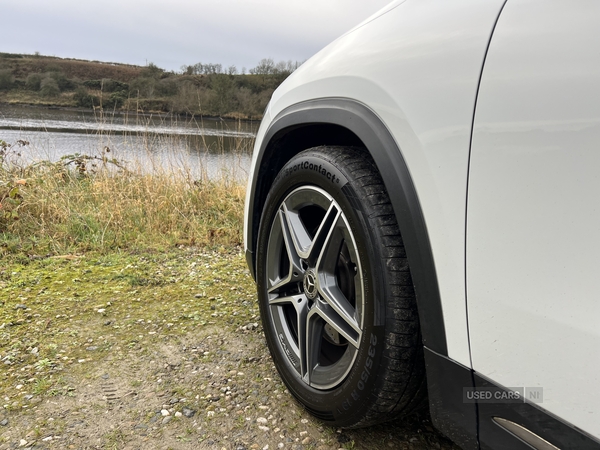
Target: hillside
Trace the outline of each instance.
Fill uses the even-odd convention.
[[[271,59],[264,59],[248,74],[238,74],[235,67],[228,68],[226,73],[220,64],[198,64],[182,67],[182,73],[167,72],[151,63],[144,67],[132,65],[34,55],[0,53],[0,103],[21,104],[97,109],[149,111],[191,115],[198,115],[256,119],[260,117],[273,91],[299,64],[290,62],[275,64]]]

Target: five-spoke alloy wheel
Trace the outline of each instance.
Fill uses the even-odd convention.
[[[360,148],[318,147],[299,153],[282,168],[271,187],[263,210],[258,236],[256,261],[259,302],[267,342],[276,366],[291,393],[314,415],[340,426],[360,426],[390,418],[413,407],[423,396],[424,367],[414,292],[404,248],[390,202],[378,172],[371,159]]]
[[[304,186],[295,189],[284,198],[279,207],[269,235],[266,263],[270,316],[279,341],[290,364],[306,384],[317,389],[330,389],[340,384],[345,378],[355,361],[362,335],[363,277],[355,240],[345,215],[337,202],[323,189],[313,186]]]

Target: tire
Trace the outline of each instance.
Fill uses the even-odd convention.
[[[334,147],[317,147],[299,153],[282,168],[269,191],[261,219],[257,249],[257,284],[259,303],[266,340],[276,367],[289,390],[309,412],[332,425],[349,428],[369,425],[391,419],[420,405],[425,397],[425,375],[423,352],[413,285],[403,244],[389,198],[377,169],[366,151],[354,148]]]

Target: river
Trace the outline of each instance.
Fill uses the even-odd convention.
[[[165,115],[105,113],[75,110],[6,105],[0,105],[0,139],[12,145],[19,140],[29,143],[20,149],[20,157],[13,156],[13,161],[23,165],[42,160],[57,161],[70,155],[106,156],[123,161],[126,167],[144,172],[181,170],[190,173],[192,177],[213,179],[224,176],[242,180],[246,178],[250,165],[252,147],[259,123],[214,119],[188,119]]]

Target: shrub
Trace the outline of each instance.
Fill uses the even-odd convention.
[[[83,82],[83,85],[89,89],[100,90],[102,89],[102,80],[87,80]]]
[[[172,96],[176,95],[178,91],[177,84],[175,80],[171,78],[167,78],[159,81],[155,86],[156,90],[156,94],[159,96]]]
[[[46,76],[55,80],[57,84],[57,86],[61,92],[68,90],[72,90],[75,88],[75,84],[69,79],[61,72],[54,71],[48,73]]]
[[[121,108],[124,103],[126,99],[126,94],[121,91],[117,92],[113,92],[109,97],[109,98],[103,101],[103,108],[113,109],[117,109]]]
[[[41,81],[41,85],[40,94],[44,97],[56,97],[60,94],[60,90],[58,84],[56,80],[50,77],[46,77]]]
[[[100,103],[99,99],[96,96],[89,94],[87,90],[83,87],[79,87],[74,94],[73,98],[78,106],[92,109],[94,106],[98,106]]]
[[[210,105],[212,112],[221,115],[234,110],[237,106],[235,100],[235,82],[232,76],[221,74],[211,75],[211,87],[215,94],[213,101]]]
[[[129,90],[131,94],[135,97],[139,96],[140,97],[148,98],[152,98],[154,94],[157,82],[155,79],[146,77],[140,77],[133,80],[130,84]]]
[[[30,90],[37,91],[39,91],[41,87],[42,77],[40,74],[36,73],[32,73],[30,74],[29,74],[26,80],[26,88]]]
[[[121,92],[125,91],[125,92],[129,89],[129,85],[127,83],[123,83],[119,81],[108,78],[103,78],[100,85],[102,91],[110,93],[115,92]]]
[[[0,90],[7,90],[11,88],[13,86],[14,80],[11,70],[5,69],[7,70],[0,70]]]

